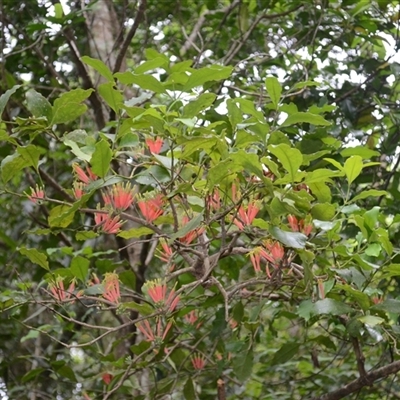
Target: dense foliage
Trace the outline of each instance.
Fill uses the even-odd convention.
[[[1,3],[2,53],[0,112],[1,167],[0,279],[0,391],[2,398],[58,399],[284,399],[397,398],[400,390],[398,345],[400,304],[398,243],[400,235],[398,149],[399,127],[396,48],[399,38],[399,9],[395,1],[261,1],[257,0],[207,1],[35,1]]]

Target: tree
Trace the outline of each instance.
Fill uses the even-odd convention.
[[[398,92],[396,55],[385,48],[398,40],[398,5],[394,2],[322,1],[318,2],[237,0],[231,1],[125,2],[97,1],[59,3],[55,1],[2,2],[1,11],[3,61],[0,104],[1,178],[1,283],[0,382],[4,397],[38,399],[184,398],[189,399],[338,399],[350,396],[371,400],[398,396],[400,362],[397,357],[400,271],[398,256],[399,223],[398,200]]]

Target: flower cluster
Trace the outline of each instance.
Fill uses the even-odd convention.
[[[109,301],[115,304],[119,304],[120,298],[120,291],[118,274],[114,273],[106,273],[104,278],[103,283],[104,288],[103,297]]]
[[[101,232],[109,234],[114,234],[118,233],[123,223],[118,215],[113,217],[110,212],[101,210],[99,209],[100,212],[96,212],[94,216],[94,221],[95,219],[96,226]]]
[[[253,201],[247,205],[247,207],[241,205],[237,211],[237,215],[233,220],[233,222],[239,229],[242,232],[245,227],[246,226],[250,226],[260,209],[259,205],[257,202]]]
[[[164,326],[161,318],[158,316],[155,329],[154,330],[147,319],[137,323],[136,326],[145,337],[147,341],[153,342],[157,345],[161,345],[170,329],[172,325],[172,321],[171,320],[167,323],[165,327]]]
[[[167,297],[167,286],[165,282],[161,281],[161,279],[155,279],[157,280],[147,281],[144,285],[145,289],[152,300],[157,306],[163,307],[167,307],[167,312],[173,312],[175,309],[179,301],[179,296],[176,295],[174,289],[171,290]]]
[[[151,153],[155,154],[159,154],[163,145],[163,139],[159,137],[154,138],[156,139],[148,138],[145,140],[148,147]]]
[[[287,218],[290,226],[293,232],[301,232],[303,233],[307,236],[309,236],[314,226],[310,223],[305,223],[304,219],[299,220],[295,217],[297,216],[289,215]]]
[[[75,285],[75,281],[73,280],[70,284],[67,290],[65,289],[64,284],[63,278],[59,275],[55,280],[55,281],[49,284],[50,293],[57,301],[62,302],[70,300],[74,295]],[[79,297],[79,292],[78,294],[74,297]]]
[[[271,275],[269,268],[269,263],[276,269],[280,267],[282,261],[285,255],[285,251],[283,247],[279,242],[275,241],[265,241],[262,246],[260,246],[252,250],[249,254],[252,264],[256,273],[261,272],[261,262],[262,258],[267,260],[266,267],[266,274],[270,279]]]
[[[30,202],[31,201],[34,203],[40,204],[40,201],[45,198],[45,193],[43,188],[36,185],[36,188],[30,188],[31,190],[31,194],[26,196],[29,198]]]
[[[149,223],[153,223],[157,218],[161,216],[164,212],[162,208],[164,204],[164,200],[162,194],[158,193],[153,197],[141,198],[137,203],[140,210],[145,219]]]
[[[113,185],[111,189],[102,193],[103,200],[106,207],[110,208],[117,211],[124,211],[130,207],[133,203],[135,198],[131,185],[129,182],[124,185],[123,183],[118,183]]]

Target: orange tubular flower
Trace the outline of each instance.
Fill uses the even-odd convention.
[[[132,205],[134,201],[134,194],[130,183],[125,184],[119,183],[114,185],[113,185],[112,189],[108,191],[102,193],[103,200],[106,206],[112,207],[118,211],[124,211]]]
[[[104,288],[103,297],[113,303],[118,304],[120,300],[120,296],[119,279],[118,274],[114,273],[106,273],[103,282]]]
[[[307,236],[309,236],[313,228],[312,224],[305,224],[305,223],[304,219],[299,220],[295,217],[297,216],[289,215],[287,218],[290,226],[293,232],[301,232],[305,234]]]
[[[256,273],[262,272],[261,271],[261,256],[262,256],[264,251],[265,251],[262,247],[258,247],[249,253],[252,264]]]
[[[259,208],[255,201],[251,203],[249,203],[246,209],[243,205],[240,206],[237,213],[238,216],[233,219],[233,223],[242,231],[243,230],[245,226],[247,226],[251,225],[253,221],[259,210]]]
[[[276,241],[275,242],[265,241],[264,245],[266,249],[262,249],[262,257],[263,257],[271,263],[274,268],[278,268],[285,254],[285,251],[283,247],[280,243]],[[266,272],[269,278],[270,277],[271,277],[268,266],[268,263],[266,267]]]
[[[195,310],[191,310],[188,314],[185,315],[185,321],[191,325],[195,326],[195,325],[198,320],[198,316],[196,311]],[[196,326],[197,330],[201,325],[201,323],[198,323]]]
[[[156,333],[154,333],[153,329],[150,324],[148,320],[144,320],[136,324],[137,328],[140,330],[145,337],[147,341],[154,342],[159,345],[164,341],[167,334],[172,325],[172,321],[168,322],[165,328],[163,328],[162,321],[159,317],[156,327]]]
[[[74,187],[73,189],[74,197],[78,200],[83,196],[84,192],[84,184],[81,182],[74,182]]]
[[[168,245],[165,239],[161,238],[160,241],[161,245],[163,249],[163,252],[159,251],[157,252],[156,256],[161,260],[168,264],[171,262],[173,256],[173,252],[172,248]],[[175,264],[170,264],[170,269],[169,267],[170,273],[175,268]]]
[[[154,222],[158,217],[162,215],[164,211],[163,211],[162,207],[164,203],[162,194],[158,193],[155,197],[146,199],[142,199],[137,202],[138,206],[141,212],[148,223]]]
[[[215,189],[211,195],[210,193],[207,197],[207,204],[210,210],[213,211],[217,212],[221,207],[221,198],[218,189]]]
[[[96,227],[99,227],[102,232],[109,234],[114,234],[118,233],[122,225],[122,221],[121,221],[119,216],[115,216],[114,219],[110,214],[102,213],[95,213],[94,220],[95,218]]]
[[[69,290],[65,290],[64,285],[63,278],[59,276],[58,276],[55,281],[54,283],[50,283],[49,286],[50,291],[53,297],[58,301],[62,302],[68,300],[72,297],[74,289],[75,289],[75,283],[73,280],[71,283],[68,289]]]
[[[205,227],[199,227],[189,232],[184,236],[179,239],[181,243],[187,244],[188,245],[205,231]],[[184,215],[182,219],[182,225],[185,226],[190,220],[188,216]]]
[[[192,357],[191,359],[193,367],[197,370],[201,370],[204,369],[206,362],[206,361],[203,355],[197,354],[193,356]]]
[[[73,163],[73,169],[77,176],[80,181],[87,185],[92,182],[98,179],[97,178],[97,177],[88,166],[86,167],[87,175],[84,171],[77,163]]]
[[[156,139],[148,138],[145,140],[148,147],[151,153],[155,154],[159,154],[161,150],[163,143],[163,139],[159,137],[154,138]]]
[[[39,187],[37,184],[35,189],[31,188],[31,195],[27,195],[30,201],[31,201],[34,203],[40,204],[40,201],[45,198],[45,193],[42,187]]]
[[[179,296],[174,295],[176,290],[172,289],[167,298],[167,287],[166,283],[161,281],[161,279],[157,279],[155,280],[146,282],[144,286],[147,288],[147,292],[155,304],[162,306],[167,306],[169,312],[173,312],[177,305],[179,301]]]

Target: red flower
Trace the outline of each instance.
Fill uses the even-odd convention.
[[[78,200],[83,196],[84,192],[84,184],[81,182],[74,182],[74,187],[73,189],[74,197]]]
[[[247,208],[246,208],[242,205],[238,208],[237,216],[233,219],[233,223],[240,229],[238,230],[243,230],[245,226],[248,226],[252,224],[252,222],[257,214],[259,210],[257,203],[253,201],[253,202],[248,204]]]
[[[31,195],[27,195],[30,201],[31,201],[34,203],[40,204],[41,203],[41,199],[44,199],[45,197],[45,193],[43,189],[37,185],[36,184],[36,189],[30,188],[31,190]]]
[[[157,255],[157,257],[163,261],[168,264],[170,263],[173,256],[173,252],[172,248],[168,245],[165,239],[161,238],[160,241],[162,247],[164,252],[159,251]],[[169,269],[171,273],[175,267],[175,264],[171,264]]]
[[[160,345],[165,338],[168,332],[172,325],[172,321],[168,322],[165,328],[163,328],[162,321],[159,317],[156,327],[156,332],[154,332],[152,327],[147,319],[143,321],[136,324],[137,327],[142,333],[145,337],[147,341],[155,342]]]
[[[86,167],[87,175],[84,171],[77,163],[74,163],[73,166],[74,171],[76,174],[79,180],[83,182],[86,185],[97,179],[97,177],[88,166]]]
[[[299,220],[295,217],[297,216],[289,215],[287,218],[290,226],[293,232],[302,232],[307,236],[310,234],[313,228],[312,224],[305,224],[305,223],[304,219]]]
[[[134,194],[130,183],[123,184],[119,183],[114,185],[110,191],[104,192],[102,194],[103,199],[106,206],[110,206],[114,208],[119,211],[123,211],[130,207],[134,200]]]
[[[114,273],[106,273],[104,278],[103,283],[104,288],[103,297],[113,303],[118,304],[120,300],[120,296],[119,279],[118,274]]]
[[[109,214],[103,212],[101,213],[95,213],[94,220],[95,218],[96,227],[100,227],[101,231],[108,234],[114,234],[118,233],[122,225],[122,221],[121,221],[119,216],[115,216],[114,218]]]
[[[264,251],[265,251],[262,247],[258,247],[249,253],[252,264],[256,273],[262,272],[261,271],[261,256],[262,256]]]
[[[110,384],[111,380],[112,382],[113,377],[114,376],[108,373],[104,373],[102,376],[102,379],[106,385]]]
[[[275,241],[276,242],[267,241],[263,243],[266,249],[265,251],[263,248],[262,255],[262,256],[270,262],[274,268],[278,268],[285,254],[285,251],[283,247],[279,242]],[[268,264],[266,267],[266,272],[269,278],[270,276],[271,278],[270,272],[269,274]]]
[[[62,302],[68,300],[72,297],[74,289],[75,289],[75,283],[73,280],[71,283],[68,289],[69,290],[65,290],[64,285],[63,278],[59,276],[58,276],[55,281],[55,282],[49,284],[49,288],[52,295],[56,300]]]
[[[187,314],[185,316],[185,321],[191,325],[196,326],[196,330],[197,328],[198,330],[201,325],[201,322],[196,324],[196,323],[198,320],[198,316],[196,310],[192,310]]]
[[[212,194],[209,194],[207,198],[207,203],[210,210],[214,211],[218,211],[221,207],[221,201],[220,194],[218,189],[215,189]]]
[[[162,207],[164,203],[163,197],[159,192],[155,197],[146,199],[139,200],[137,204],[139,205],[140,210],[147,222],[151,223],[155,221],[158,217],[162,215],[164,211],[163,211]]]
[[[182,243],[189,244],[195,239],[203,233],[205,229],[204,227],[199,227],[189,232],[184,236],[179,239]],[[190,220],[188,216],[186,215],[184,215],[182,219],[182,225],[185,226]]]
[[[146,282],[144,286],[145,286],[149,295],[155,304],[162,306],[167,306],[169,312],[173,312],[177,305],[179,301],[179,296],[174,295],[176,290],[172,289],[167,298],[167,287],[166,283],[161,281],[161,279],[157,279],[155,280]]]
[[[159,154],[161,150],[163,143],[163,139],[159,137],[154,138],[156,139],[148,138],[145,140],[148,147],[151,153],[155,154]]]
[[[201,370],[205,367],[206,361],[204,356],[199,354],[193,355],[191,359],[193,367],[197,370]]]

